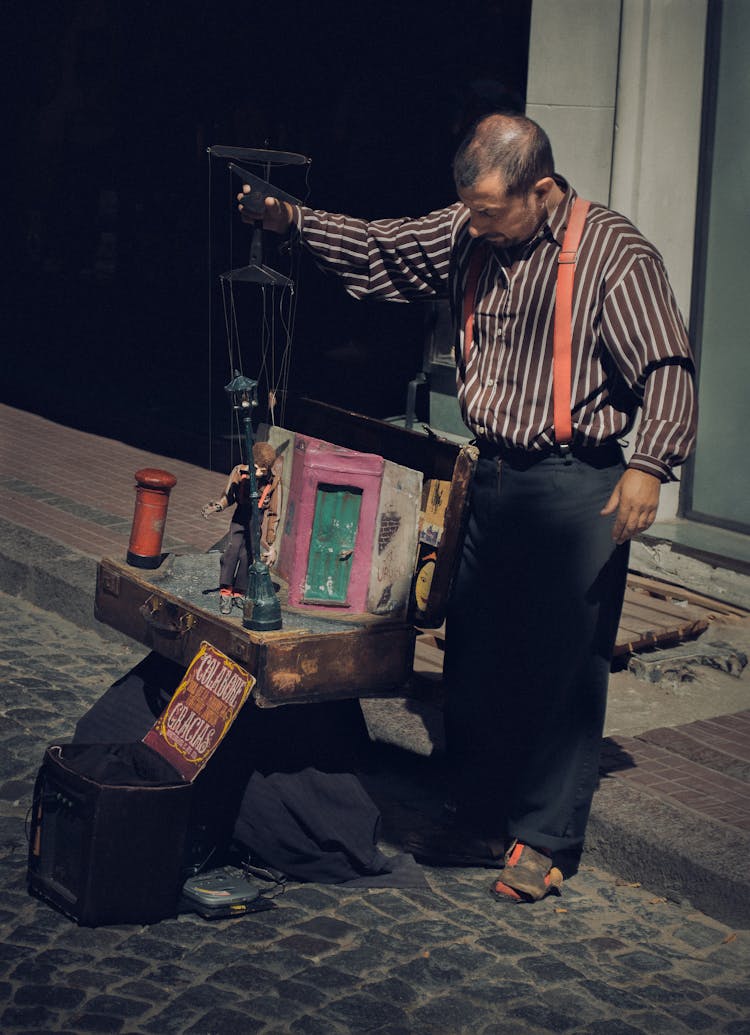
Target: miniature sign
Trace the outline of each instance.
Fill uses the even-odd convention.
[[[205,640],[191,663],[167,707],[143,739],[144,743],[170,762],[186,781],[192,782],[208,761],[229,729],[256,682],[255,678]]]

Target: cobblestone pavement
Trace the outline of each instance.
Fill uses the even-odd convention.
[[[489,871],[464,869],[426,869],[426,889],[358,888],[292,884],[271,911],[233,920],[205,921],[189,914],[154,925],[83,928],[27,894],[25,821],[36,771],[48,743],[67,742],[81,713],[144,655],[141,648],[114,645],[26,602],[0,594],[2,628],[0,706],[0,865],[4,887],[0,903],[0,1030],[9,1033],[78,1033],[87,1032],[300,1035],[377,1032],[387,1035],[442,1035],[539,1032],[664,1033],[701,1032],[750,1033],[750,931],[734,929],[589,865],[564,887],[562,896],[528,907],[505,907],[488,896]]]

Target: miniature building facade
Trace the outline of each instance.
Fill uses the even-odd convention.
[[[415,561],[423,474],[391,462],[378,455],[344,448],[312,437],[274,428],[269,430],[269,441],[284,452],[284,481],[288,483],[282,519],[277,572],[287,582],[289,606],[338,608],[351,614],[364,613],[403,617],[408,606]]]

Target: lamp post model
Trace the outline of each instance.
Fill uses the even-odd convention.
[[[251,537],[253,558],[249,568],[248,586],[243,611],[243,627],[256,631],[274,631],[282,628],[281,606],[274,589],[267,564],[261,560],[261,518],[258,505],[259,495],[253,455],[254,433],[252,423],[252,410],[257,404],[257,382],[245,377],[235,370],[235,377],[224,387],[231,398],[233,410],[243,425],[245,448],[250,483]]]

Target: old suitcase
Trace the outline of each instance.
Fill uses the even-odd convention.
[[[422,489],[418,538],[408,611],[400,615],[363,613],[351,614],[324,607],[291,607],[287,585],[273,572],[274,581],[279,584],[284,628],[278,631],[254,632],[208,608],[203,587],[216,580],[217,554],[169,554],[160,567],[152,571],[135,570],[122,558],[103,558],[98,566],[95,611],[97,618],[179,664],[187,665],[204,639],[246,667],[257,679],[252,695],[260,707],[410,692],[416,627],[434,628],[441,624],[459,553],[470,483],[476,461],[476,449],[401,429],[394,425],[310,400],[288,400],[284,424],[297,434],[365,453],[374,453],[393,463],[421,473]]]

